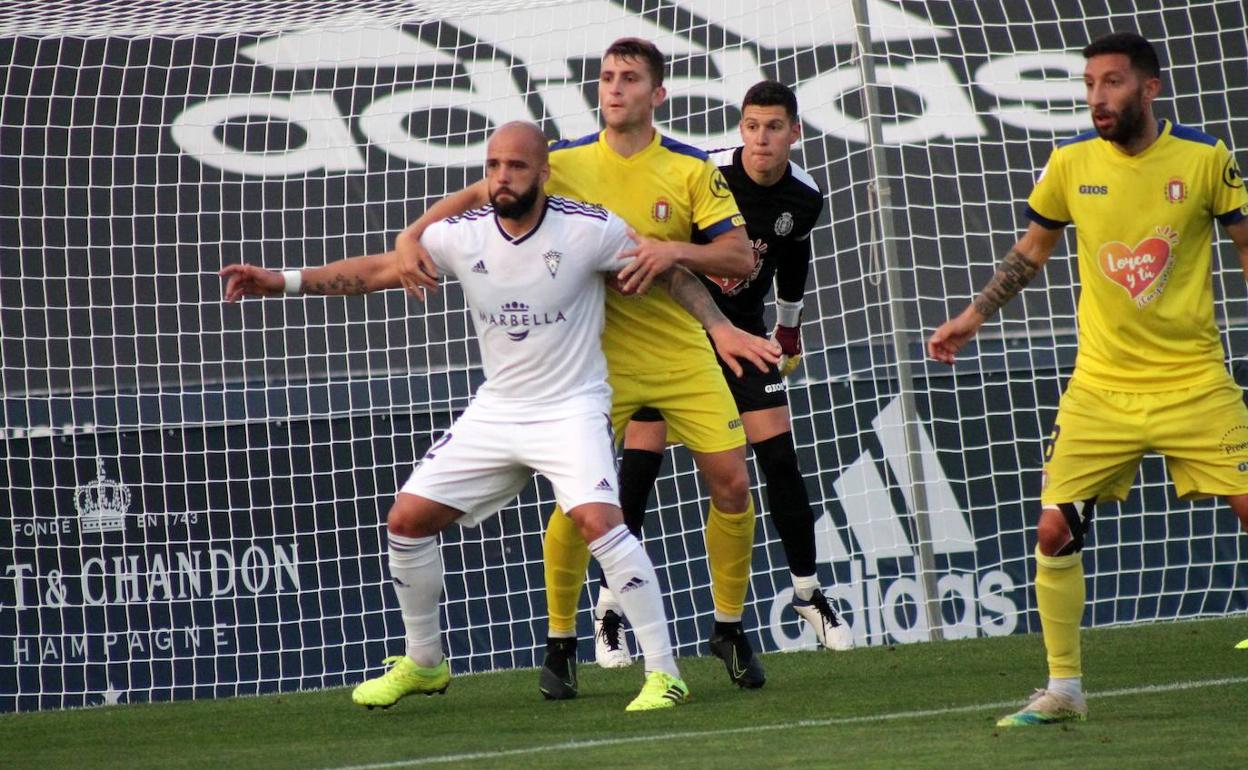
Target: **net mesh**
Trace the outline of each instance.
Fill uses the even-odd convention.
[[[402,643],[403,629],[387,585],[382,522],[396,488],[482,380],[462,295],[452,281],[424,305],[398,292],[351,298],[282,298],[223,305],[218,269],[238,261],[293,268],[390,248],[396,233],[434,200],[477,179],[490,127],[529,117],[554,138],[596,131],[597,58],[609,42],[627,34],[653,39],[671,60],[668,98],[658,115],[664,133],[706,150],[735,144],[740,96],[757,80],[771,76],[797,88],[804,124],[796,157],[829,196],[817,230],[804,326],[805,364],[789,389],[794,431],[816,512],[821,577],[864,645],[929,639],[925,600],[935,598],[944,637],[1037,631],[1028,566],[1043,444],[1075,352],[1073,236],[955,369],[923,361],[922,336],[969,300],[1022,229],[1021,207],[1054,142],[1086,127],[1079,48],[1128,18],[1161,49],[1167,85],[1157,113],[1223,138],[1233,149],[1248,146],[1248,40],[1239,0],[1167,4],[1092,0],[997,6],[956,2],[797,3],[777,0],[457,3],[359,1],[350,4],[214,2],[17,2],[0,7],[0,307],[1,487],[8,503],[0,536],[0,707],[6,710],[233,694],[354,683]],[[1087,553],[1090,623],[1101,625],[1244,611],[1243,542],[1223,507],[1175,500],[1159,458],[1146,458],[1132,499],[1099,512]],[[546,629],[540,534],[554,496],[542,480],[483,527],[444,533],[446,645],[456,671],[535,665]],[[644,534],[666,590],[678,654],[700,653],[712,613],[703,537],[705,492],[684,449],[671,450]],[[809,647],[814,639],[786,609],[791,585],[774,527],[761,516],[746,623],[760,649]],[[1215,244],[1217,309],[1231,361],[1244,349],[1244,280],[1224,239]],[[863,79],[873,69],[874,113]]]

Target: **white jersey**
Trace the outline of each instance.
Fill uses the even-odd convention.
[[[529,233],[514,238],[504,232],[490,205],[430,225],[421,241],[440,269],[457,277],[463,288],[479,340],[486,380],[475,397],[501,419],[521,421],[593,409],[609,410],[610,394],[600,339],[604,324],[604,273],[615,273],[627,263],[619,253],[631,243],[623,220],[599,207],[548,195],[540,220]]]

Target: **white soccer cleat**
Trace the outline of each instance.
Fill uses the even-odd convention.
[[[1081,693],[1077,698],[1054,691],[1039,689],[1034,692],[1026,706],[1014,713],[1001,718],[997,723],[998,727],[1034,726],[1076,721],[1087,721],[1088,709],[1085,697]]]
[[[852,630],[836,612],[819,589],[816,589],[809,600],[802,600],[795,595],[792,604],[794,611],[810,625],[815,634],[820,645],[828,650],[845,651],[853,649],[854,645]]]
[[[606,610],[601,617],[595,614],[594,621],[595,656],[597,664],[603,668],[623,668],[631,665],[632,659],[622,627],[622,617],[613,610]]]

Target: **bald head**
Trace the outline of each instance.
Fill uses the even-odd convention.
[[[549,175],[547,140],[534,123],[515,121],[504,124],[495,130],[488,143],[485,169],[489,196],[499,218],[507,220],[523,220],[533,212],[536,204],[545,200],[543,186]]]
[[[497,144],[511,148],[520,153],[528,153],[536,165],[541,166],[546,164],[548,159],[548,143],[540,128],[536,124],[525,121],[512,121],[502,125],[495,130],[488,143],[488,148],[492,148]]]

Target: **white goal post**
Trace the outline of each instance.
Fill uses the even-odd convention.
[[[1160,46],[1166,76],[1158,113],[1248,149],[1248,35],[1241,0],[1067,0],[987,4],[950,0],[582,0],[578,2],[163,2],[65,0],[0,7],[0,559],[0,711],[240,694],[353,684],[401,646],[403,633],[384,562],[384,513],[411,466],[465,404],[482,377],[462,294],[451,281],[425,305],[400,293],[221,302],[220,267],[238,260],[292,268],[390,248],[396,233],[437,198],[478,178],[489,129],[511,119],[536,120],[552,139],[595,132],[598,56],[616,37],[651,38],[670,57],[669,96],[659,115],[664,133],[705,150],[734,145],[740,97],[758,79],[777,78],[796,88],[804,125],[797,157],[827,194],[828,209],[817,228],[803,331],[807,357],[789,389],[795,435],[817,518],[820,575],[864,645],[1037,631],[1030,563],[1044,443],[1075,349],[1073,238],[952,369],[923,359],[925,334],[967,302],[1023,227],[1022,206],[1054,142],[1087,128],[1080,49],[1098,34],[1133,27]],[[1086,553],[1089,625],[1110,625],[1246,611],[1245,540],[1224,507],[1175,500],[1160,459],[1148,457],[1130,501],[1098,511]],[[536,665],[546,628],[540,535],[553,498],[541,481],[485,526],[444,533],[446,644],[455,672]],[[644,535],[666,591],[678,655],[702,654],[712,611],[702,531],[704,494],[685,449],[671,450]],[[791,589],[778,538],[757,485],[760,518],[746,625],[761,650],[810,648],[814,639],[786,609]],[[1217,311],[1231,363],[1247,350],[1244,276],[1226,242],[1215,242]]]

